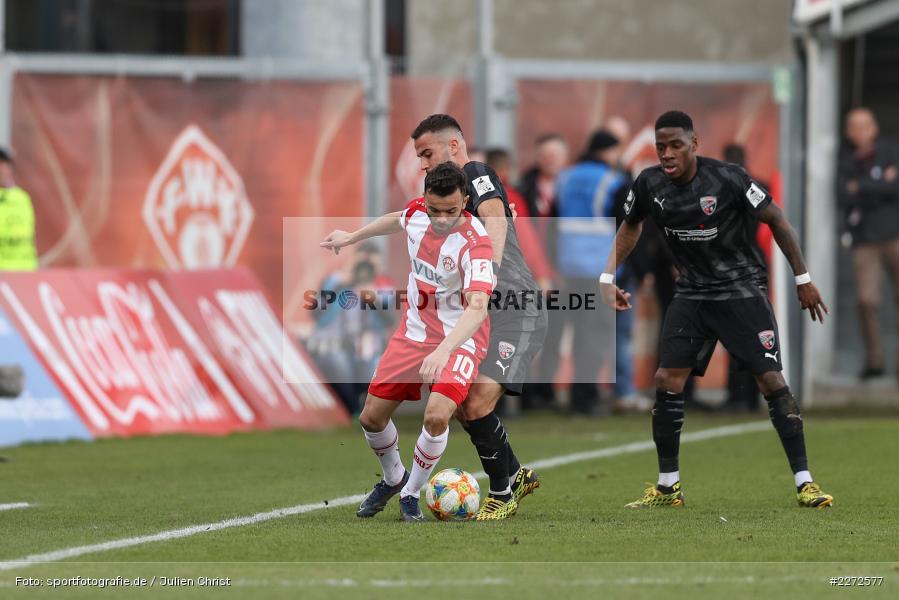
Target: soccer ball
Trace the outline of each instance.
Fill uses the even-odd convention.
[[[477,512],[480,505],[479,486],[476,480],[470,473],[458,468],[453,468],[440,471],[432,477],[427,486],[426,495],[427,506],[438,520],[448,521],[455,520],[467,520],[473,518]]]

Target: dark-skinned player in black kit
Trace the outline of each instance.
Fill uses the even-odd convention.
[[[655,122],[656,151],[661,164],[644,170],[637,178],[624,205],[625,218],[616,235],[615,250],[600,278],[600,292],[605,302],[619,310],[629,310],[629,295],[614,284],[615,265],[624,261],[639,239],[644,219],[651,218],[663,234],[680,273],[675,297],[666,313],[661,336],[659,367],[655,375],[656,399],[652,413],[652,432],[657,451],[659,470],[658,484],[645,490],[641,498],[625,506],[632,508],[685,505],[679,471],[679,441],[684,418],[683,388],[689,375],[703,375],[719,339],[732,356],[753,373],[768,404],[770,419],[782,443],[794,478],[800,506],[823,508],[833,505],[833,497],[823,492],[809,472],[800,408],[783,377],[778,327],[767,294],[768,283],[765,262],[748,237],[746,221],[755,218],[771,227],[773,236],[793,270],[801,309],[809,311],[812,320],[821,323],[829,312],[806,269],[795,231],[767,192],[739,166],[697,155],[698,142],[691,118],[681,111],[668,111]]]

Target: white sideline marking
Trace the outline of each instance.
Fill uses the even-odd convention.
[[[305,504],[239,517],[146,535],[63,549],[40,554],[34,554],[18,559],[0,562],[0,572],[40,563],[60,561],[100,552],[137,546],[149,543],[173,540],[207,532],[244,526],[328,508],[350,505],[360,502],[367,494],[358,494],[315,503]],[[653,441],[642,441],[591,451],[581,452],[530,462],[529,466],[539,469],[547,469],[579,462],[639,452],[655,448]],[[758,431],[769,428],[770,424],[766,420],[722,427],[684,434],[681,438],[681,444]],[[484,472],[474,473],[475,477],[485,477]]]
[[[23,508],[27,508],[31,506],[28,502],[17,502],[15,503],[0,504],[0,511],[2,511]]]
[[[528,462],[528,466],[535,469],[547,469],[579,462],[633,453],[655,449],[654,441],[648,440],[595,450],[570,454],[557,457]],[[721,427],[704,430],[694,433],[686,433],[681,436],[681,443],[686,443],[753,432],[771,428],[769,421],[757,421],[748,423]],[[481,477],[487,475],[479,472],[475,477]]]

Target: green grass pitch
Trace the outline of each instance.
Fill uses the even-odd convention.
[[[777,437],[770,426],[733,435],[683,443],[681,469],[687,506],[683,509],[624,510],[622,505],[636,498],[655,476],[655,451],[643,446],[541,470],[542,488],[524,501],[517,517],[505,522],[401,524],[395,499],[385,512],[368,521],[355,518],[355,502],[325,507],[323,502],[367,492],[377,479],[378,465],[357,428],[315,433],[288,431],[242,434],[219,438],[180,436],[25,446],[0,450],[0,503],[28,502],[30,507],[0,511],[0,598],[398,598],[443,597],[544,598],[551,596],[603,598],[696,598],[899,597],[898,418],[891,416],[809,415],[805,418],[812,473],[836,501],[832,510],[799,509],[789,471]],[[515,449],[524,463],[649,441],[648,416],[574,420],[544,414],[506,423]],[[304,513],[166,539],[30,565],[10,564],[25,557],[222,521],[304,504],[316,505]],[[49,587],[48,580],[76,577],[157,577],[152,588]],[[465,432],[454,424],[447,452],[438,466],[481,470]],[[690,414],[684,431],[693,433],[748,421]],[[163,587],[161,578],[231,578],[229,587]],[[882,576],[882,585],[850,590],[830,585],[830,577]],[[400,418],[402,457],[408,462],[421,420]],[[42,586],[17,585],[16,577],[41,580]]]

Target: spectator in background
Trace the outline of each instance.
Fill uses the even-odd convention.
[[[519,182],[518,190],[525,201],[524,209],[515,208],[521,213],[526,213],[531,219],[539,241],[550,264],[553,265],[555,260],[555,237],[554,218],[556,214],[556,177],[569,163],[569,148],[564,138],[559,133],[546,133],[538,137],[536,143],[536,163],[523,173]],[[544,347],[537,359],[538,367],[535,371],[538,375],[535,381],[527,385],[522,396],[523,407],[544,407],[554,404],[553,380],[544,378],[549,369],[542,366],[545,360],[557,365],[558,357],[549,355],[557,352],[557,348],[547,352],[548,346],[544,342]],[[553,331],[556,327],[557,315],[553,312],[549,312],[548,336],[553,337]]]
[[[636,391],[634,384],[634,363],[633,332],[639,289],[650,272],[651,266],[652,233],[642,236],[624,264],[618,266],[617,280],[619,287],[631,294],[632,310],[616,312],[616,351],[615,410],[621,412],[649,412],[654,401]],[[623,161],[623,154],[631,135],[631,129],[628,123],[623,117],[615,115],[605,119],[604,129],[615,137],[619,143],[608,151],[607,157],[611,164],[628,177],[627,186],[632,185],[632,176]],[[616,230],[624,216],[624,197],[619,196],[613,210],[616,221]]]
[[[598,278],[604,267],[602,258],[610,254],[615,233],[615,221],[609,218],[615,215],[616,207],[624,205],[630,186],[630,178],[616,168],[619,155],[619,141],[607,131],[599,130],[592,135],[585,151],[578,163],[559,174],[557,188],[558,231],[557,246],[557,272],[563,277],[562,296],[566,300],[574,295],[584,299],[589,294],[596,295]],[[572,414],[601,415],[608,412],[608,404],[601,401],[596,383],[600,366],[610,357],[610,340],[602,337],[612,332],[614,314],[597,306],[597,310],[578,310],[556,311],[557,323],[551,323],[545,344],[542,381],[552,381],[558,364],[559,346],[563,325],[573,325],[572,359],[574,367],[570,407]]]
[[[617,167],[623,172],[627,173],[631,176],[628,168],[622,163],[622,156],[631,137],[631,129],[629,124],[626,119],[618,115],[614,115],[606,118],[603,128],[619,140],[620,148],[618,152]]]
[[[13,173],[13,161],[8,151],[0,148],[0,271],[35,271],[39,267],[35,241],[35,218],[31,199],[27,192],[16,185]]]
[[[551,220],[539,218],[555,216],[556,180],[558,175],[569,163],[569,151],[567,143],[559,133],[547,133],[538,138],[536,144],[537,149],[536,164],[522,174],[518,189],[526,202],[528,215],[536,219],[535,227],[545,248],[550,249],[554,246],[551,238],[552,233],[548,228]]]
[[[380,249],[375,242],[363,242],[356,247],[352,260],[347,268],[334,272],[323,280],[320,290],[334,292],[338,301],[314,312],[316,322],[314,331],[307,342],[307,347],[325,377],[330,383],[350,414],[356,417],[361,411],[361,402],[393,326],[390,308],[380,310],[380,302],[376,302],[377,310],[362,310],[358,302],[352,302],[353,294],[358,301],[363,291],[380,292],[394,290],[394,285],[383,272]]]
[[[899,289],[899,167],[899,156],[894,146],[880,138],[877,120],[870,109],[861,107],[851,110],[846,117],[846,134],[849,144],[841,150],[838,163],[838,200],[843,211],[848,234],[851,238],[853,272],[856,285],[858,315],[865,347],[865,365],[859,376],[863,380],[884,375],[884,358],[880,332],[879,316],[882,268],[886,267],[895,291]],[[899,293],[893,293],[899,304]]]
[[[498,148],[486,149],[484,162],[495,171],[506,188],[509,204],[515,207],[516,217],[515,224],[524,257],[535,278],[543,291],[551,289],[553,275],[552,268],[547,258],[541,241],[536,232],[533,221],[530,217],[528,205],[518,191],[509,184],[509,175],[511,171],[511,156],[507,150]]]
[[[35,241],[35,219],[32,203],[29,194],[15,184],[13,172],[13,163],[10,153],[0,147],[0,271],[35,271],[39,267]],[[19,364],[0,365],[0,398],[17,398],[24,390],[24,372]]]

